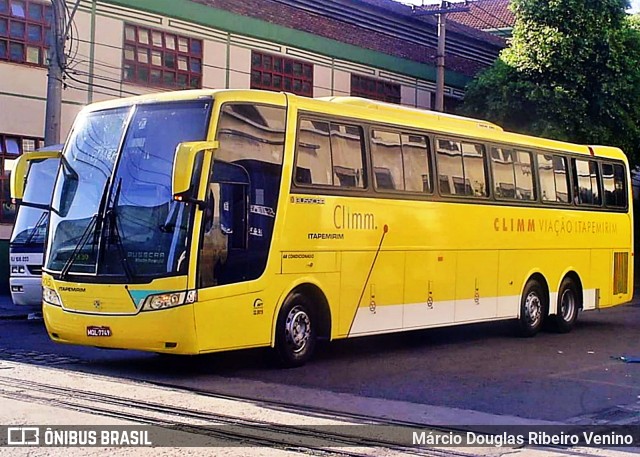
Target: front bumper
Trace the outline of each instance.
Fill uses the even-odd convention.
[[[40,309],[42,302],[42,284],[41,277],[10,277],[10,287],[12,300],[14,304],[18,306],[31,307],[35,309]],[[14,289],[21,287],[22,291],[17,291]]]
[[[198,348],[194,322],[194,316],[193,305],[185,305],[160,311],[142,312],[135,315],[115,315],[78,313],[66,311],[61,307],[43,303],[43,314],[46,327],[51,339],[56,342],[107,348],[136,350],[180,354],[198,354]],[[87,336],[87,327],[109,327],[112,336]]]

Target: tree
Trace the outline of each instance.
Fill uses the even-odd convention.
[[[625,0],[512,0],[511,6],[516,16],[512,45],[501,52],[500,57],[493,66],[483,72],[468,86],[463,109],[467,114],[496,122],[509,130],[580,143],[614,145],[622,148],[633,162],[640,160],[640,18],[630,17],[624,12],[629,3]]]

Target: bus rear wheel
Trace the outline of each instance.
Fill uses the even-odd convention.
[[[562,281],[558,295],[557,311],[552,320],[554,330],[560,333],[567,333],[571,331],[575,325],[580,307],[578,290],[574,282],[570,278],[566,278]]]
[[[315,348],[317,336],[316,323],[314,319],[312,302],[302,293],[292,293],[285,301],[280,311],[276,325],[275,348],[280,365],[284,367],[296,367],[304,365],[311,357]]]
[[[520,316],[518,322],[518,333],[524,337],[531,337],[537,334],[541,329],[546,313],[547,306],[546,305],[547,300],[544,287],[536,279],[532,279],[527,282],[521,299]]]

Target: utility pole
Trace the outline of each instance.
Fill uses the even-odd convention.
[[[438,41],[436,65],[436,91],[435,108],[439,113],[444,111],[444,97],[445,61],[446,29],[446,13],[441,12],[437,15],[438,19]],[[450,6],[449,2],[443,0],[440,6],[441,10],[446,10]]]
[[[446,37],[446,15],[455,12],[465,12],[469,11],[466,0],[463,6],[452,6],[451,1],[442,0],[439,9],[425,9],[424,4],[422,7],[418,6],[413,8],[414,14],[421,15],[437,15],[438,19],[437,32],[438,36],[438,40],[436,60],[436,87],[435,110],[439,112],[444,112],[444,97],[445,75],[445,59]]]
[[[49,35],[48,62],[48,76],[45,121],[45,131],[44,140],[46,146],[60,144],[63,78],[67,64],[65,51],[67,34],[68,35],[81,0],[76,0],[73,9],[69,10],[64,0],[51,0],[53,12],[53,18]]]
[[[52,145],[60,143],[61,119],[62,91],[62,85],[63,71],[65,63],[65,54],[64,54],[66,34],[65,25],[64,21],[65,17],[64,13],[65,9],[64,0],[52,0],[52,7],[54,11],[53,18],[53,22],[50,29],[50,35],[48,53],[48,79],[46,104],[44,141],[46,146]]]

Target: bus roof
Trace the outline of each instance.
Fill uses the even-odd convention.
[[[485,128],[503,131],[502,127],[496,124],[487,121],[476,119],[445,113],[411,107],[357,97],[340,96],[338,97],[322,97],[317,100],[325,100],[334,103],[363,107],[369,109],[374,109],[379,111],[388,110],[416,115],[426,116],[433,120],[458,122],[468,124],[473,127],[480,128]]]
[[[345,105],[362,109],[374,111],[385,118],[393,118],[392,123],[423,128],[431,131],[454,134],[459,134],[498,143],[507,143],[524,147],[543,148],[588,155],[595,155],[627,161],[626,156],[619,148],[607,146],[575,144],[546,138],[504,131],[499,125],[483,120],[383,102],[356,97],[342,97],[325,97],[312,99],[340,105],[340,111],[343,116],[349,116],[348,110],[343,109]]]
[[[345,117],[352,117],[369,121],[422,129],[432,132],[455,135],[461,135],[482,140],[527,148],[539,148],[612,158],[626,161],[626,155],[618,148],[606,146],[588,146],[505,131],[499,125],[483,120],[471,118],[355,97],[341,96],[310,98],[287,93],[247,89],[222,89],[214,90],[200,89],[156,93],[95,103],[85,108],[89,111],[141,103],[196,99],[202,97],[223,97],[228,100],[254,100],[258,102],[284,104],[288,101],[303,110],[316,110]]]

